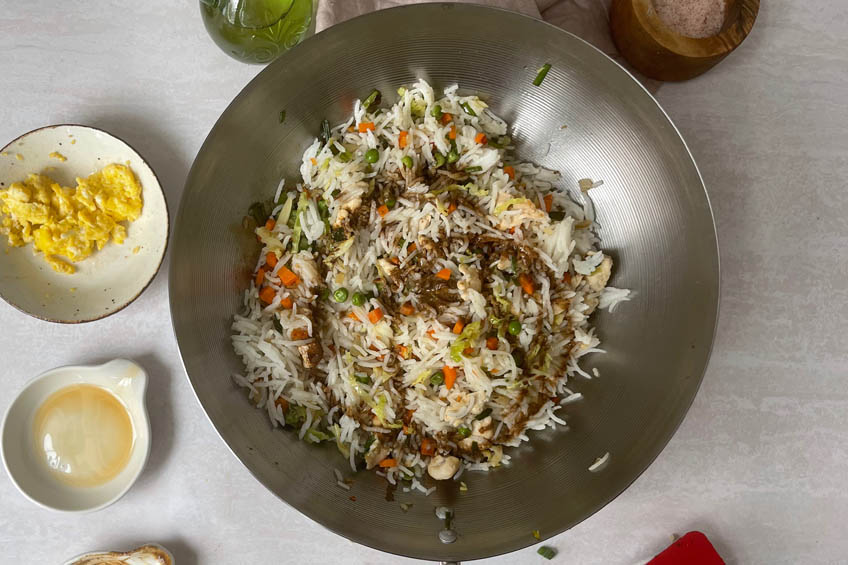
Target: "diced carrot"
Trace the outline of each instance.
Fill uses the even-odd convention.
[[[363,122],[358,125],[358,129],[359,133],[365,133],[368,131],[373,131],[375,128],[375,124],[372,122]]]
[[[348,317],[356,321],[360,321],[358,317],[354,312],[350,312],[349,314],[348,312]]]
[[[533,281],[531,277],[525,273],[521,273],[519,276],[519,282],[521,286],[525,293],[532,296],[535,290],[535,286]]]
[[[497,350],[499,343],[499,342],[498,338],[494,336],[491,336],[486,339],[486,347],[490,350]]]
[[[389,212],[389,208],[385,205],[380,205],[377,209],[378,214],[382,217],[386,216]]]
[[[448,138],[452,140],[455,140],[457,136],[457,132],[456,127],[455,125],[451,125],[451,129],[450,127]]]
[[[450,269],[446,268],[442,268],[437,274],[436,272],[436,277],[443,280],[448,281],[451,277],[451,273]]]
[[[544,200],[545,207],[547,212],[551,212],[553,202],[553,198],[552,194],[549,194],[545,195],[543,200]]]
[[[411,422],[414,414],[414,410],[407,409],[404,414],[402,418],[402,422],[408,426]]]
[[[285,411],[287,411],[289,406],[289,405],[288,401],[284,398],[280,397],[276,399],[275,399],[274,403]]]
[[[268,218],[265,224],[265,228],[270,231],[273,230],[276,224],[275,220],[272,218]]]
[[[406,302],[400,306],[400,310],[401,314],[409,316],[410,315],[414,314],[415,310],[414,307],[411,302]]]
[[[299,280],[298,276],[289,269],[287,267],[283,266],[278,272],[280,278],[283,283],[286,287],[292,287],[298,284]]]
[[[475,142],[482,145],[486,144],[488,141],[487,137],[484,133],[480,132],[476,134],[475,138]]]
[[[515,227],[510,227],[508,231],[510,234],[514,234],[515,232]]]
[[[409,348],[403,345],[400,345],[397,347],[398,351],[399,356],[404,359],[409,359]]]
[[[433,329],[429,329],[426,333],[432,338],[430,339],[436,339],[434,335],[434,333],[435,333]]]
[[[395,467],[397,466],[397,462],[395,459],[391,458],[386,458],[379,462],[379,466],[382,468],[390,468]]]
[[[457,376],[457,372],[456,368],[448,366],[444,366],[443,372],[445,379],[445,385],[449,391],[451,390],[455,383]]]
[[[402,427],[403,432],[405,435],[409,435],[411,430],[410,426],[404,425]]]
[[[405,148],[407,146],[408,142],[408,131],[402,131],[399,133],[398,140],[398,144],[401,149]]]
[[[260,287],[264,281],[265,277],[265,269],[261,267],[260,267],[257,272],[255,276],[255,285],[256,287]]]
[[[301,340],[308,339],[309,335],[308,331],[304,328],[294,328],[291,333],[291,340]]]
[[[400,261],[398,257],[392,257],[388,260],[391,261],[389,262],[395,265],[399,265]]]
[[[452,115],[449,113],[443,113],[441,118],[441,122],[444,126],[445,125],[451,122],[453,119]]]
[[[411,242],[407,247],[407,253],[410,254],[414,252],[417,247],[417,246],[415,242]]]
[[[310,161],[313,166],[317,165],[317,159],[313,158],[310,158]]]
[[[571,283],[571,275],[569,272],[565,272],[563,276],[563,282],[569,284]]]
[[[293,301],[292,298],[287,296],[281,299],[281,306],[285,309],[292,309],[293,305]]]
[[[514,179],[515,177],[515,170],[513,166],[507,166],[502,170],[508,175],[510,179]]]
[[[474,349],[471,347],[467,347],[463,349],[462,354],[465,356],[472,356],[474,352]]]
[[[266,256],[266,264],[272,269],[276,266],[278,262],[278,258],[274,252],[268,252]]]
[[[422,439],[420,451],[422,455],[427,456],[431,456],[435,455],[437,446],[436,442],[430,438],[426,437]]]
[[[462,331],[465,325],[462,319],[458,319],[454,326],[452,330],[453,333],[459,335]]]
[[[271,304],[276,296],[276,293],[273,288],[269,287],[264,287],[259,293],[260,299],[267,304]]]
[[[352,125],[347,128],[348,133],[349,132],[354,132],[355,130],[354,126]]]
[[[457,208],[457,204],[456,203],[452,201],[449,205],[447,211],[449,214],[454,212]]]
[[[372,324],[376,324],[378,322],[383,318],[384,314],[381,308],[376,308],[368,313],[369,320]]]

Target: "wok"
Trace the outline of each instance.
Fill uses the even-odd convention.
[[[627,72],[589,44],[553,26],[513,13],[473,5],[423,4],[382,11],[348,21],[312,37],[270,65],[242,90],[216,123],[199,152],[188,177],[175,228],[170,271],[170,296],[173,324],[185,369],[199,400],[219,434],[250,472],[279,498],[326,527],[358,543],[405,556],[441,560],[468,560],[512,551],[534,543],[533,529],[547,538],[575,525],[612,500],[640,475],[665,446],[684,417],[698,389],[710,353],[717,316],[719,271],[715,228],[704,185],[683,139],[658,104]],[[512,451],[512,463],[488,473],[465,473],[466,493],[453,481],[442,483],[430,497],[395,492],[396,502],[387,502],[385,481],[367,472],[358,473],[351,493],[338,487],[332,469],[350,470],[333,444],[315,446],[300,442],[293,433],[272,429],[264,411],[253,408],[229,377],[243,367],[230,349],[230,322],[239,307],[259,250],[254,237],[240,227],[250,203],[272,197],[280,177],[296,181],[301,153],[318,133],[322,119],[338,122],[351,112],[354,101],[378,87],[389,99],[397,87],[423,77],[437,88],[458,83],[464,91],[481,94],[510,125],[521,157],[563,172],[561,187],[569,189],[581,178],[604,179],[603,187],[592,190],[603,246],[616,259],[612,286],[634,289],[634,298],[612,313],[600,312],[593,318],[608,353],[590,358],[602,377],[573,383],[586,399],[565,408],[570,430],[532,432],[532,442]],[[439,504],[454,508],[455,543],[445,544],[437,536],[443,525],[433,512]],[[553,67],[540,87],[532,85],[537,69],[548,61]],[[588,472],[588,466],[609,451],[609,462],[600,472]],[[398,502],[413,502],[406,513]]]

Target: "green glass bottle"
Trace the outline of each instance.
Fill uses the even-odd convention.
[[[250,63],[263,64],[270,62],[287,50],[299,43],[309,31],[313,13],[313,0],[200,0],[200,9],[207,32],[222,50],[237,60]]]

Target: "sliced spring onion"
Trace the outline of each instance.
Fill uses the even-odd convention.
[[[540,86],[551,68],[551,63],[545,63],[539,70],[537,75],[533,82],[533,86]]]
[[[329,210],[327,202],[323,199],[319,199],[317,203],[317,207],[320,215],[322,219],[326,218],[329,214]]]
[[[371,106],[376,104],[380,104],[382,96],[379,90],[375,89],[362,101],[362,107],[367,111]]]
[[[284,123],[284,122],[286,118],[286,110],[281,110],[279,114],[279,122],[280,124]]]
[[[330,294],[329,289],[325,287],[322,287],[319,291],[318,296],[320,300],[324,301],[328,299]]]
[[[393,209],[396,204],[396,199],[389,197],[385,202],[385,204],[389,209]]]
[[[480,421],[491,415],[492,411],[492,409],[490,408],[486,408],[479,414],[475,417],[475,420]]]
[[[324,119],[321,124],[321,135],[320,140],[321,138],[322,143],[327,143],[330,138],[330,127],[328,119]]]
[[[524,363],[525,355],[522,349],[517,349],[512,352],[512,356],[516,365],[519,369]]]
[[[447,157],[447,163],[454,163],[459,160],[459,154],[457,150],[455,149],[451,149]]]
[[[483,166],[471,166],[473,167],[469,167],[465,168],[464,172],[468,173],[479,172],[483,170]]]
[[[477,115],[475,111],[471,108],[470,104],[466,101],[461,103],[460,104],[461,108],[468,114],[471,116],[476,117]]]
[[[444,165],[446,161],[446,156],[439,152],[436,152],[434,156],[436,169]]]
[[[546,559],[550,560],[554,558],[556,554],[556,550],[550,547],[546,546],[541,546],[537,551],[537,553]]]

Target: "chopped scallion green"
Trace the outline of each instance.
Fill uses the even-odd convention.
[[[478,116],[477,115],[475,111],[471,108],[470,104],[467,101],[465,102],[460,103],[460,105],[465,112],[470,115],[474,117]]]
[[[550,547],[546,546],[541,546],[537,551],[537,553],[546,559],[549,560],[553,559],[556,555],[556,550]]]
[[[533,86],[540,86],[551,68],[551,63],[546,63],[540,68],[536,77],[533,82]]]

